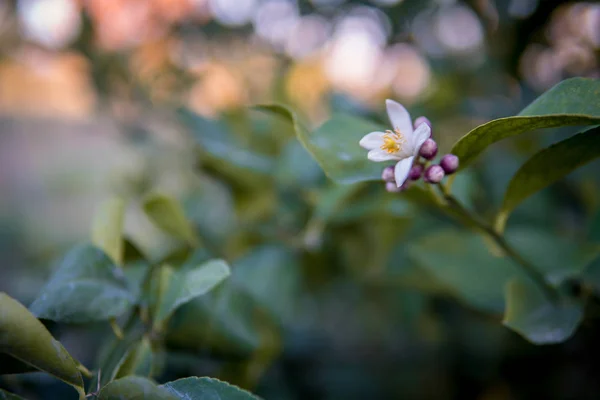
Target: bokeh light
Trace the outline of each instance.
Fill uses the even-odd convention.
[[[18,5],[18,12],[20,23],[24,36],[38,43],[51,48],[61,48],[71,43],[79,35],[81,24],[81,18],[79,8],[75,0],[19,0]]]

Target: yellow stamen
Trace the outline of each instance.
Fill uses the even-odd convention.
[[[385,151],[389,154],[398,153],[402,148],[402,144],[406,141],[398,128],[395,128],[393,132],[388,129],[383,137],[383,145],[380,146],[381,150]]]

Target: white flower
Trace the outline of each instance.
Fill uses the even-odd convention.
[[[362,138],[359,142],[360,146],[368,150],[368,159],[375,162],[380,162],[394,160],[398,161],[394,169],[396,185],[399,187],[406,181],[414,161],[418,155],[421,145],[430,137],[431,131],[430,126],[425,123],[421,123],[414,131],[411,118],[409,112],[400,104],[392,100],[387,99],[386,104],[388,116],[392,125],[393,129],[382,132],[377,131],[369,133]]]

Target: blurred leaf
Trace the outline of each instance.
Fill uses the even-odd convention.
[[[167,287],[155,317],[155,324],[163,324],[177,308],[195,298],[208,292],[230,275],[230,269],[227,263],[222,260],[211,260],[191,269],[182,270],[169,273],[166,283]]]
[[[361,189],[361,185],[338,185],[333,183],[328,185],[318,192],[318,198],[313,211],[313,217],[323,221],[327,221],[337,212],[342,211],[344,203]]]
[[[249,254],[234,262],[232,279],[232,283],[250,295],[258,305],[266,310],[280,322],[287,321],[292,321],[295,313],[294,304],[298,297],[301,277],[300,266],[295,257],[291,252],[283,247],[265,245],[254,248]]]
[[[335,115],[311,134],[298,120],[297,116],[287,108],[279,105],[262,105],[257,108],[281,115],[292,123],[295,129],[298,139],[317,161],[328,177],[340,183],[349,184],[369,180],[379,180],[381,176],[381,170],[390,163],[375,163],[368,160],[366,151],[359,146],[360,139],[369,132],[383,130],[384,128],[370,121],[352,116],[346,115]]]
[[[116,380],[103,387],[98,396],[98,400],[177,400],[178,398],[165,389],[157,385],[152,381],[146,378],[134,376],[131,376]]]
[[[596,293],[600,295],[600,256],[596,258],[588,265],[587,265],[582,274],[582,278],[585,283],[592,286]]]
[[[187,400],[260,400],[260,398],[248,392],[230,384],[213,378],[203,377],[188,377],[164,384],[160,387],[164,388],[178,399]]]
[[[248,171],[265,175],[271,175],[273,172],[273,160],[268,156],[251,151],[237,140],[230,132],[227,126],[224,122],[205,118],[187,109],[184,109],[179,112],[180,117],[192,131],[194,139],[200,144],[202,149],[212,157],[224,164],[234,167],[238,173],[247,173]]]
[[[198,188],[194,190],[191,194],[187,196],[184,202],[186,213],[198,231],[205,244],[219,249],[223,247],[237,226],[237,219],[232,194],[228,187],[221,182],[216,180],[203,177]]]
[[[496,226],[499,231],[504,230],[505,224],[512,210],[528,197],[596,158],[600,156],[600,128],[595,128],[579,134],[551,146],[539,152],[527,161],[517,172],[513,177],[506,191],[502,207],[496,218]]]
[[[23,398],[11,393],[5,391],[1,389],[0,390],[0,400],[25,400]]]
[[[387,252],[383,260],[384,266],[380,271],[375,270],[373,274],[366,276],[369,282],[382,286],[389,286],[416,289],[422,292],[439,294],[452,295],[453,293],[448,286],[435,277],[428,269],[417,263],[410,256],[410,240],[417,240],[421,237],[429,235],[432,230],[438,230],[442,227],[438,221],[427,214],[413,220],[404,220],[405,229],[400,235],[396,234],[390,238],[385,238],[391,242],[391,248],[386,249]],[[403,220],[396,220],[393,225],[398,225]]]
[[[320,166],[298,140],[294,139],[286,144],[279,157],[275,166],[276,180],[281,187],[297,187],[303,189],[315,187],[324,180],[324,176]]]
[[[572,336],[583,317],[583,309],[582,305],[570,299],[562,298],[556,303],[549,301],[542,291],[533,283],[524,279],[513,279],[508,284],[506,290],[507,305],[503,324],[520,334],[528,340],[536,344],[550,344],[563,342]]]
[[[459,174],[455,175],[452,182],[452,192],[455,197],[463,204],[470,208],[474,207],[473,206],[474,201],[474,196],[478,191],[479,188],[477,187],[475,174],[471,171],[464,171]]]
[[[89,385],[90,391],[96,391],[98,387],[103,387],[114,379],[129,356],[139,345],[143,337],[145,329],[145,324],[138,318],[130,318],[129,322],[123,329],[125,338],[121,339],[114,337],[107,343],[98,356],[97,369],[101,373],[94,375]]]
[[[360,219],[372,218],[377,216],[408,217],[415,216],[417,211],[413,205],[406,196],[398,196],[397,194],[384,191],[379,188],[374,192],[364,196],[360,196],[355,199],[351,199],[333,215],[330,219],[336,223],[348,223]],[[411,191],[418,189],[414,186]]]
[[[125,238],[123,241],[123,262],[124,266],[133,265],[139,262],[145,262],[146,258],[143,253],[139,248],[131,239]]]
[[[299,271],[293,254],[283,248],[275,246],[262,246],[254,249],[245,256],[233,263],[231,278],[209,293],[192,301],[180,309],[171,320],[168,331],[168,342],[175,347],[184,347],[193,349],[204,348],[208,346],[222,351],[248,355],[262,347],[269,348],[277,345],[271,338],[269,343],[263,343],[265,338],[282,323],[293,317],[293,302],[296,298]]]
[[[600,209],[598,209],[595,214],[591,219],[589,227],[589,231],[588,235],[587,235],[590,241],[596,243],[600,243]]]
[[[118,198],[114,198],[104,202],[96,213],[92,225],[92,243],[105,252],[118,265],[122,265],[124,253],[123,232],[123,228],[125,209],[125,203],[123,199]]]
[[[550,233],[544,230],[528,228],[518,228],[507,231],[506,236],[507,241],[516,249],[545,276],[546,280],[554,286],[558,286],[568,278],[576,278],[581,274],[585,267],[598,253],[597,247],[583,243],[578,240],[569,240],[561,237],[554,233]]]
[[[198,239],[181,206],[176,200],[169,196],[157,193],[148,196],[144,201],[143,208],[145,212],[152,222],[160,229],[176,238],[186,241],[190,246],[195,247],[198,245]]]
[[[143,285],[146,275],[148,274],[151,267],[149,263],[145,262],[138,262],[134,264],[126,266],[123,271],[124,276],[127,283],[127,286],[133,298],[136,299],[136,304],[143,304],[145,300],[141,298],[142,293],[143,289],[142,285]]]
[[[0,293],[0,352],[5,353],[38,369],[54,376],[73,386],[77,390],[81,397],[85,395],[83,388],[83,383],[81,375],[78,369],[78,364],[57,340],[56,341],[40,321],[33,316],[24,306],[4,293]]]
[[[150,341],[145,335],[136,345],[132,346],[133,347],[119,368],[114,379],[118,379],[129,375],[133,375],[149,377],[152,375],[153,358],[154,358],[153,352]]]
[[[135,299],[129,291],[121,272],[104,252],[90,245],[79,245],[72,249],[63,259],[49,281],[29,308],[37,317],[69,323],[84,323],[94,321],[100,321],[120,316],[133,304]]]
[[[167,344],[172,347],[199,350],[207,347],[225,352],[249,354],[259,346],[258,329],[258,323],[253,313],[254,305],[247,294],[236,291],[234,287],[225,282],[207,295],[195,299],[181,307],[170,320],[167,332]]]
[[[585,125],[595,125],[600,124],[600,108],[597,101],[598,94],[600,90],[600,80],[584,78],[572,78],[562,82],[543,94],[527,107],[517,116],[497,119],[477,127],[461,138],[454,146],[451,152],[460,158],[460,169],[464,168],[474,161],[488,146],[503,139],[538,129],[564,126]]]
[[[418,240],[409,246],[409,257],[424,268],[460,298],[472,306],[485,311],[500,312],[504,309],[504,288],[509,279],[522,274],[508,258],[494,256],[489,253],[482,238],[478,235],[466,232],[453,230],[446,230],[433,233]]]

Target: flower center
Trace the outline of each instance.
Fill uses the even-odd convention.
[[[405,141],[404,137],[400,131],[399,128],[395,128],[394,131],[389,130],[385,131],[383,138],[383,143],[380,148],[390,154],[396,153],[400,151]]]

